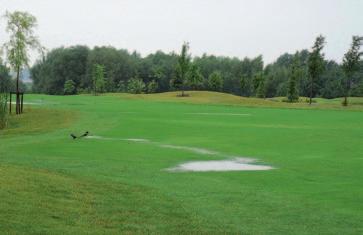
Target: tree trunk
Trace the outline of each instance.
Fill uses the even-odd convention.
[[[17,70],[16,85],[16,114],[20,114],[20,102],[19,87],[19,80],[20,72],[20,68],[18,65]]]
[[[348,106],[348,102],[347,95],[345,95],[343,103],[343,106]]]
[[[313,79],[311,78],[310,90],[310,94],[309,105],[313,104],[312,103],[313,89]]]
[[[346,88],[345,95],[343,103],[343,106],[348,106],[348,99],[350,88],[350,80],[348,77],[346,84]]]
[[[12,93],[10,93],[10,99],[9,110],[9,114],[11,114],[12,110]]]

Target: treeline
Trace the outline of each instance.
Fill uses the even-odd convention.
[[[305,50],[299,51],[294,54],[283,54],[273,63],[264,66],[262,56],[242,59],[209,55],[205,54],[200,57],[191,58],[189,54],[184,55],[189,60],[188,71],[185,71],[185,78],[181,85],[178,77],[180,66],[181,55],[159,51],[144,57],[136,52],[130,53],[126,50],[121,50],[111,47],[96,47],[92,49],[85,46],[74,46],[66,48],[58,48],[51,51],[31,68],[31,76],[33,80],[33,91],[43,93],[55,95],[85,93],[89,93],[94,90],[95,78],[94,71],[96,66],[101,65],[104,69],[104,81],[100,88],[100,92],[127,92],[138,93],[143,92],[148,93],[178,90],[209,90],[225,92],[243,96],[271,97],[282,96],[287,96],[291,84],[290,77],[296,77],[296,88],[300,96],[309,96],[311,89],[308,67],[309,51]],[[344,96],[344,74],[342,66],[334,61],[323,60],[323,73],[313,82],[313,97],[331,98]],[[363,63],[360,61],[360,69],[350,92],[350,96],[363,96]]]

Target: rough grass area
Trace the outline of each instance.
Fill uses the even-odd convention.
[[[67,127],[77,119],[79,115],[76,111],[70,111],[64,112],[64,111],[47,108],[46,109],[38,108],[34,108],[30,106],[25,106],[25,112],[21,115],[11,114],[7,128],[3,130],[0,130],[0,135],[19,135],[34,134],[52,131],[53,130],[58,130]]]
[[[0,165],[0,196],[2,200],[0,223],[0,231],[11,234],[16,232],[27,234],[80,234],[84,233],[101,234],[116,234],[121,231],[125,233],[136,233],[140,234],[155,231],[168,233],[194,230],[190,226],[199,222],[180,207],[176,207],[177,202],[146,187],[128,185],[124,184],[91,180],[67,175],[42,169],[37,169]]]
[[[10,117],[10,128],[0,132],[0,233],[9,234],[299,234],[363,234],[363,110],[359,104],[347,109],[340,107],[339,100],[318,100],[314,109],[306,108],[306,104],[295,104],[291,107],[284,102],[243,98],[218,93],[200,92],[190,92],[190,97],[176,97],[176,93],[146,95],[108,94],[95,97],[87,95],[67,96],[26,95],[26,102],[38,104],[25,106],[24,115]],[[171,172],[166,170],[187,162],[231,159],[240,157],[255,158],[260,163],[274,167],[269,171],[197,172]],[[79,135],[89,130],[91,135],[103,137],[72,140],[69,133]],[[128,141],[142,139],[150,141]],[[358,97],[354,102],[360,102]]]

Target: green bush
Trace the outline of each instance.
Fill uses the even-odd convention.
[[[211,89],[213,91],[221,91],[223,87],[223,79],[221,73],[219,71],[215,71],[209,76],[208,80],[209,84],[209,89]]]
[[[117,91],[120,92],[126,92],[127,90],[127,86],[125,81],[121,80],[118,84],[117,87]]]
[[[154,80],[152,80],[152,81],[148,83],[147,88],[147,93],[155,93],[157,91],[158,87],[158,83]]]
[[[142,93],[144,91],[145,87],[145,83],[140,79],[136,78],[133,78],[129,80],[128,84],[127,89],[129,93],[138,94]]]
[[[67,95],[72,95],[76,94],[76,89],[75,82],[72,80],[67,80],[64,85],[64,94]]]

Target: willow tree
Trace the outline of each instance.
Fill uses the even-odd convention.
[[[7,60],[12,70],[16,72],[16,114],[21,114],[20,105],[20,100],[19,79],[20,73],[23,68],[29,66],[29,50],[37,50],[41,52],[42,48],[37,37],[34,34],[34,30],[37,26],[37,22],[36,18],[32,15],[26,12],[16,11],[12,12],[6,12],[5,17],[7,20],[7,24],[6,31],[9,35],[9,41],[3,45],[4,51],[6,55]]]
[[[353,40],[350,48],[348,52],[344,55],[343,62],[343,70],[345,74],[344,95],[343,107],[348,105],[348,97],[350,94],[350,92],[352,85],[354,75],[359,69],[360,58],[362,54],[362,52],[360,52],[360,47],[363,40],[362,36],[361,38],[357,36],[353,36]]]

